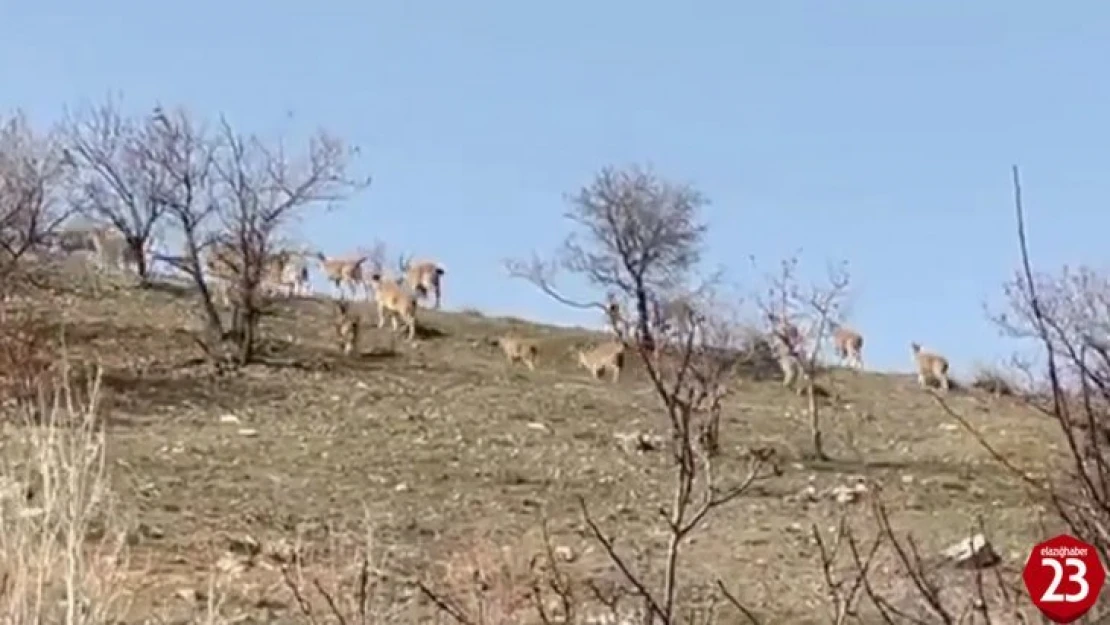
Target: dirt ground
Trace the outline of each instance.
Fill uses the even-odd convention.
[[[574,554],[575,575],[611,582],[619,578],[584,528],[578,497],[624,553],[659,553],[666,534],[658,511],[672,496],[672,468],[665,452],[628,453],[617,441],[618,433],[666,433],[659,402],[637,368],[614,386],[575,367],[568,349],[591,338],[587,333],[470,313],[421,311],[422,339],[413,347],[372,326],[365,331],[362,356],[344,359],[335,348],[331,304],[324,300],[287,301],[264,325],[290,366],[256,366],[222,377],[191,361],[200,355],[188,332],[199,324],[191,293],[170,287],[142,290],[109,287],[54,291],[36,305],[58,309],[71,359],[103,366],[103,414],[107,417],[109,469],[121,512],[133,526],[134,622],[158,613],[166,623],[191,619],[218,592],[223,613],[236,622],[297,621],[296,599],[283,582],[275,554],[300,544],[307,572],[334,584],[353,563],[358,539],[371,527],[375,564],[382,572],[379,592],[399,623],[432,611],[405,580],[418,576],[433,580],[446,593],[470,593],[442,570],[489,545],[512,547],[523,562],[538,549],[540,520],[546,518],[554,541]],[[772,381],[741,380],[724,413],[721,480],[738,478],[751,447],[773,447],[783,472],[712,515],[683,553],[683,601],[696,603],[706,586],[718,578],[755,611],[774,623],[826,622],[824,592],[810,525],[829,530],[845,513],[867,534],[867,504],[798,497],[810,483],[821,491],[864,475],[888,507],[896,530],[913,534],[923,554],[933,554],[966,537],[980,515],[1006,564],[1020,568],[1031,545],[1041,538],[1035,504],[1019,481],[995,463],[909,376],[835,370],[827,382],[841,400],[826,410],[830,462],[809,461],[804,401]],[[1013,400],[965,391],[951,394],[949,403],[1010,459],[1028,470],[1042,472],[1061,456],[1062,443],[1052,423],[1021,408]],[[486,340],[510,329],[542,341],[540,368],[511,367]],[[215,570],[227,574],[210,587]],[[638,568],[651,558],[630,558]]]

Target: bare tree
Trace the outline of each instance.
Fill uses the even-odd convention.
[[[593,287],[602,292],[620,294],[630,300],[635,311],[634,324],[638,341],[654,347],[652,314],[656,296],[686,284],[700,261],[706,225],[700,221],[700,211],[707,203],[706,198],[692,186],[665,181],[648,168],[634,166],[624,169],[604,168],[590,184],[568,198],[570,209],[564,216],[574,224],[575,229],[565,240],[554,262],[547,262],[535,256],[530,262],[510,261],[506,264],[512,276],[528,280],[562,303],[573,307],[606,309],[608,305],[599,301],[579,302],[559,294],[553,282],[557,271],[561,269],[584,278]]]
[[[821,370],[820,355],[836,324],[840,322],[850,280],[846,264],[829,266],[827,282],[803,287],[797,278],[798,258],[794,257],[782,262],[778,273],[769,277],[766,295],[757,301],[772,323],[772,336],[786,375],[788,369],[799,371],[803,387],[798,389],[806,395],[813,452],[818,459],[829,459],[825,449],[818,394],[827,394],[827,390],[819,386],[817,378]]]
[[[143,123],[121,113],[121,102],[109,99],[97,106],[87,106],[75,113],[68,114],[64,126],[64,138],[69,151],[79,167],[81,175],[77,187],[79,208],[88,217],[97,221],[106,221],[123,239],[131,256],[135,261],[140,281],[147,285],[149,269],[148,256],[149,245],[167,209],[158,192],[166,187],[167,170],[156,161],[144,141],[150,138],[149,132],[144,133]]]
[[[67,199],[74,168],[70,157],[59,141],[56,132],[36,132],[25,114],[17,112],[6,119],[0,118],[0,281],[6,283],[26,253],[41,245],[72,212]]]
[[[206,324],[206,347],[220,344],[225,338],[224,326],[215,304],[201,264],[201,255],[213,241],[215,236],[213,217],[219,210],[214,165],[219,147],[218,138],[207,125],[182,108],[167,111],[158,105],[140,124],[136,149],[140,158],[156,170],[155,201],[162,206],[182,237],[182,253],[178,256],[167,256],[160,259],[172,264],[192,279],[199,293]]]
[[[1035,272],[1030,258],[1018,168],[1012,170],[1017,228],[1021,264],[1016,275],[1005,287],[1010,310],[993,318],[1005,336],[1032,341],[1037,348],[1041,370],[1030,368],[1031,385],[1021,395],[1030,406],[1054,419],[1059,425],[1069,448],[1071,469],[1048,483],[1030,479],[1021,467],[1015,467],[1005,458],[991,449],[993,456],[1051,499],[1056,516],[1078,537],[1096,546],[1103,560],[1110,558],[1110,317],[1107,306],[1110,301],[1110,277],[1095,268],[1064,269],[1056,275]],[[989,444],[980,436],[979,441],[990,449]]]
[[[369,179],[354,179],[348,175],[349,163],[358,150],[350,148],[336,137],[321,131],[311,138],[301,154],[289,155],[282,143],[269,144],[258,136],[239,134],[224,118],[221,122],[219,146],[214,152],[213,166],[218,214],[221,224],[220,240],[230,252],[231,258],[224,258],[236,280],[232,333],[238,341],[240,364],[246,364],[254,358],[258,326],[265,305],[260,287],[269,262],[274,256],[282,229],[309,208],[316,206],[328,208],[369,185]]]
[[[694,288],[706,226],[700,222],[699,210],[707,201],[692,187],[665,182],[649,171],[633,167],[625,171],[604,169],[589,186],[570,198],[571,210],[565,215],[577,228],[565,241],[555,262],[547,262],[535,256],[530,263],[509,261],[510,274],[528,280],[559,302],[579,308],[595,307],[605,311],[616,335],[626,344],[632,344],[665,411],[675,469],[675,485],[670,509],[665,513],[669,539],[665,549],[662,582],[656,585],[636,569],[592,517],[585,500],[580,501],[583,517],[592,534],[643,602],[648,622],[676,623],[681,547],[709,514],[745,493],[752,483],[775,471],[768,449],[750,450],[747,475],[724,486],[714,471],[719,442],[720,413],[738,357],[736,324],[724,314],[725,308],[710,287],[715,277]],[[559,293],[553,281],[558,268],[577,275],[608,297],[580,303]],[[673,342],[674,352],[660,359],[656,343],[665,335]],[[719,584],[722,594],[751,620],[755,618]],[[632,320],[621,314],[626,306],[634,311]]]

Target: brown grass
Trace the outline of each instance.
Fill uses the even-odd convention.
[[[84,595],[131,623],[151,617],[271,620],[300,612],[283,574],[294,560],[302,583],[349,589],[367,522],[374,527],[376,593],[387,595],[392,622],[421,622],[436,610],[410,583],[421,576],[477,610],[466,576],[492,589],[487,608],[519,623],[520,566],[539,550],[528,538],[547,517],[553,535],[576,555],[574,576],[602,586],[620,581],[584,530],[575,498],[585,496],[593,516],[624,553],[655,553],[663,547],[658,512],[670,495],[671,471],[667,453],[623,451],[619,433],[667,433],[657,401],[634,357],[617,385],[595,381],[572,360],[570,347],[601,339],[588,333],[461,313],[421,311],[422,341],[412,346],[385,330],[368,329],[360,356],[344,358],[335,350],[332,303],[313,299],[284,302],[262,326],[277,360],[297,366],[252,366],[220,376],[202,363],[187,330],[196,327],[192,295],[168,288],[100,292],[97,298],[70,283],[33,300],[38,312],[67,324],[66,349],[74,368],[95,362],[103,368],[99,421],[90,410],[59,406],[53,426],[5,425],[3,446],[24,448],[23,464],[53,478],[40,517],[3,516],[0,557],[19,573],[18,590],[0,593],[0,608],[15,616],[30,614],[38,587]],[[825,601],[817,548],[808,530],[812,523],[831,528],[851,505],[797,496],[812,484],[820,492],[859,475],[880,486],[898,532],[912,531],[924,553],[932,553],[963,538],[981,514],[1002,557],[1019,565],[1040,534],[1029,493],[950,420],[910,374],[858,374],[835,369],[821,381],[833,390],[825,446],[836,461],[808,461],[804,401],[774,381],[743,380],[724,403],[719,472],[740,472],[750,447],[773,447],[782,459],[783,474],[712,518],[688,547],[681,603],[697,607],[710,580],[721,576],[747,605],[774,622],[815,623]],[[1044,473],[1065,457],[1053,422],[972,389],[947,398],[1000,451],[1027,470]],[[487,338],[511,332],[540,343],[540,369],[505,368],[502,354],[484,345]],[[73,543],[95,523],[117,524],[127,518],[127,557],[101,558],[118,547],[117,532],[101,530],[94,553]],[[631,559],[642,570],[655,571],[647,558]],[[7,470],[3,477],[26,474],[26,467]],[[305,592],[321,612],[321,595]]]

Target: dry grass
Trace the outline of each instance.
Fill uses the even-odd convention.
[[[593,516],[624,553],[656,553],[664,537],[657,512],[670,496],[671,472],[666,453],[622,450],[616,435],[632,432],[666,433],[658,403],[634,357],[618,385],[594,381],[570,357],[571,348],[600,339],[587,333],[460,313],[421,311],[421,341],[409,345],[387,330],[367,330],[361,355],[344,359],[335,349],[332,303],[309,299],[285,301],[263,325],[271,353],[298,366],[253,366],[222,376],[202,365],[187,331],[196,326],[191,295],[174,288],[102,291],[97,298],[70,284],[34,299],[37,311],[67,324],[66,345],[73,366],[101,365],[100,414],[64,402],[50,412],[54,420],[36,429],[9,423],[4,431],[5,458],[23,458],[3,475],[23,479],[29,465],[45,478],[39,517],[4,511],[1,558],[18,558],[18,582],[7,581],[0,605],[17,623],[37,609],[61,609],[56,593],[69,593],[135,623],[155,615],[169,620],[240,619],[268,622],[301,614],[284,575],[295,573],[321,615],[327,602],[310,589],[314,578],[349,601],[367,543],[363,527],[374,526],[374,592],[385,598],[391,622],[425,622],[436,610],[409,582],[424,575],[478,610],[465,587],[467,574],[489,588],[513,587],[538,548],[528,538],[547,517],[553,537],[574,556],[574,576],[602,586],[618,580],[582,526],[576,497],[585,496]],[[882,491],[897,530],[913,532],[923,550],[932,553],[963,538],[981,514],[1003,558],[1020,564],[1040,533],[1029,493],[948,418],[912,376],[833,371],[821,381],[831,389],[826,449],[836,461],[809,461],[803,400],[772,381],[742,380],[724,404],[719,472],[740,472],[751,447],[774,447],[782,459],[783,474],[712,518],[688,548],[681,602],[699,606],[709,581],[721,576],[743,601],[772,622],[813,623],[826,598],[810,524],[831,528],[852,505],[801,496],[810,485],[820,492],[861,474]],[[948,400],[1001,451],[1025,469],[1043,473],[1064,456],[1054,423],[982,392],[954,392]],[[487,339],[509,333],[539,341],[541,366],[535,372],[510,367]],[[492,607],[517,623],[519,590],[498,591]],[[118,523],[129,518],[125,559],[120,554]],[[647,558],[632,558],[642,570],[655,570]]]
[[[60,622],[69,624],[110,622],[126,612],[130,570],[126,555],[126,526],[121,524],[106,477],[105,434],[96,417],[98,389],[94,383],[81,401],[63,373],[60,387],[47,395],[46,404],[31,412],[16,408],[6,412],[3,427],[3,465],[0,476],[0,572],[0,620],[6,623]]]

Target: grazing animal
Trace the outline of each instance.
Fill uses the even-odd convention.
[[[237,291],[239,256],[238,251],[231,245],[223,241],[215,241],[209,245],[205,251],[202,269],[212,278],[211,285],[216,302],[224,306],[230,306],[232,298],[233,291]]]
[[[263,284],[271,291],[279,293],[283,291],[284,296],[289,297],[309,294],[309,283],[308,266],[303,257],[297,253],[289,250],[284,250],[272,254],[265,265],[263,272]]]
[[[383,280],[381,273],[376,272],[370,276],[369,282],[375,293],[375,298],[377,306],[379,328],[384,326],[386,313],[388,312],[391,320],[391,326],[394,330],[398,330],[398,318],[407,326],[408,339],[411,341],[415,340],[417,303],[415,297],[394,281]]]
[[[95,228],[89,233],[99,266],[103,269],[123,270],[130,266],[137,266],[139,260],[123,235],[109,227]]]
[[[357,286],[363,283],[363,275],[362,266],[370,257],[365,255],[355,258],[329,258],[321,252],[316,254],[327,280],[333,284],[341,299],[344,295],[344,288],[349,288],[353,298],[357,296]]]
[[[863,368],[862,355],[862,351],[864,340],[860,333],[847,327],[840,325],[836,325],[833,329],[833,341],[836,352],[841,361],[846,361],[848,365],[859,370]]]
[[[400,266],[405,284],[421,299],[432,296],[434,301],[434,308],[438,310],[441,304],[442,286],[442,278],[446,270],[433,261],[425,260],[413,262],[401,258]]]
[[[767,317],[772,325],[772,332],[773,338],[791,352],[797,355],[804,353],[805,339],[797,326],[784,316],[780,316],[774,313],[768,313]]]
[[[609,370],[613,383],[617,383],[625,364],[626,344],[622,341],[608,341],[587,350],[577,350],[578,362],[581,366],[588,370],[594,378],[599,379]]]
[[[632,335],[640,349],[650,354],[656,366],[667,347],[681,343],[689,334],[697,329],[700,320],[698,311],[688,298],[679,297],[662,301],[654,298],[649,304],[648,317],[649,335],[645,336],[641,328],[627,320],[623,314],[620,303],[611,296],[604,310],[607,323],[618,340],[627,341]]]
[[[342,353],[349,356],[358,349],[360,326],[360,318],[352,311],[348,302],[341,300],[336,301],[337,316],[335,326],[336,331]]]
[[[917,342],[911,342],[911,349],[917,371],[919,385],[923,388],[927,388],[930,380],[935,380],[946,393],[951,385],[948,373],[949,369],[949,362],[945,357],[939,354],[924,350]]]
[[[518,337],[510,336],[503,336],[496,340],[497,344],[503,351],[507,359],[510,364],[522,363],[530,369],[534,371],[538,361],[538,345],[535,341]]]
[[[806,375],[805,367],[801,356],[790,345],[787,339],[777,333],[771,335],[770,345],[783,376],[783,386],[790,388],[800,379],[804,379]]]
[[[96,247],[93,238],[93,229],[89,228],[75,228],[61,231],[49,239],[49,246],[52,251],[60,252],[64,254],[70,254],[78,252],[96,252]]]

